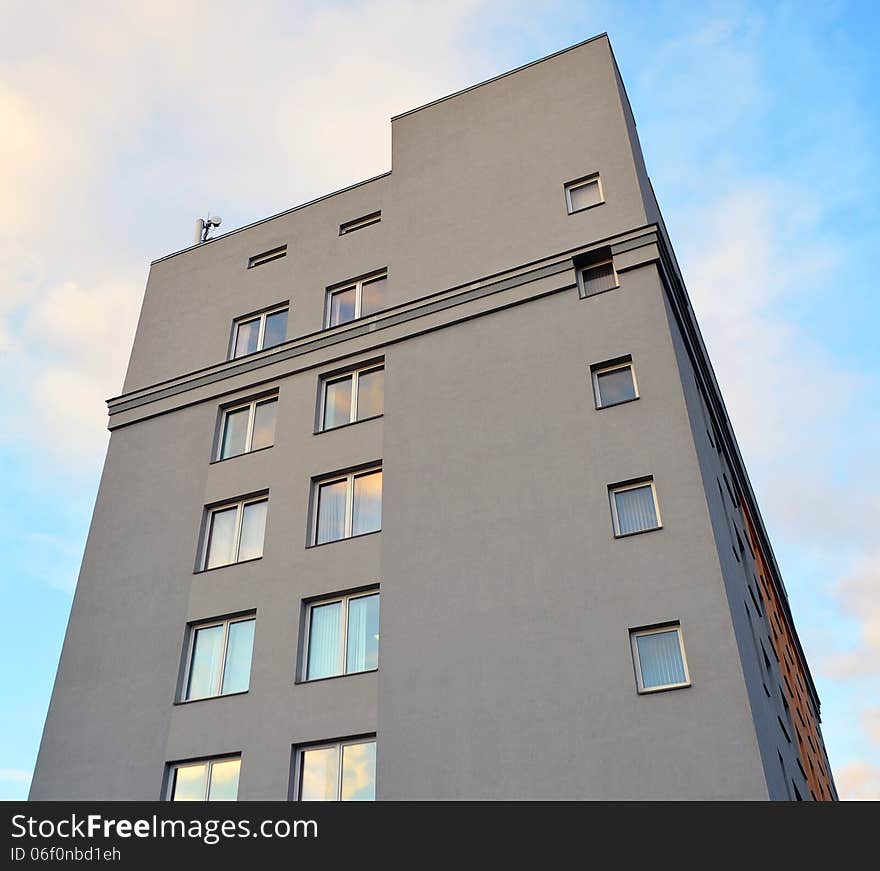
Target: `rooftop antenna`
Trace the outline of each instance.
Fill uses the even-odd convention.
[[[209,240],[209,235],[212,229],[219,227],[223,220],[218,216],[211,216],[210,209],[206,218],[198,218],[195,223],[194,244],[196,245],[201,244]]]

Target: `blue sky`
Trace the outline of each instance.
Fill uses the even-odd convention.
[[[106,448],[104,399],[119,392],[150,260],[189,244],[194,218],[212,208],[230,229],[390,168],[390,116],[607,30],[630,96],[651,174],[775,548],[822,700],[823,729],[842,796],[880,798],[880,483],[878,474],[880,359],[875,336],[880,310],[874,275],[880,242],[880,13],[875,3],[453,2],[254,2],[244,18],[232,2],[122,2],[112,5],[0,2],[0,196],[0,458],[6,498],[0,503],[3,613],[0,649],[5,690],[0,729],[0,799],[26,796]]]

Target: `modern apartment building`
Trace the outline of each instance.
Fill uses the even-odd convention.
[[[153,262],[122,396],[109,400],[111,439],[31,792],[32,799],[832,799],[837,797],[820,730],[819,703],[760,513],[645,169],[629,104],[605,35],[392,119],[392,171]]]

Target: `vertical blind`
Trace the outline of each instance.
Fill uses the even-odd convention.
[[[582,278],[585,296],[589,296],[617,287],[617,282],[612,263],[608,263],[584,269],[582,273]]]
[[[652,486],[647,484],[635,488],[614,492],[615,505],[618,528],[618,534],[622,535],[654,528],[658,525]]]
[[[312,607],[309,631],[309,643],[307,679],[313,679],[335,675],[341,673],[340,652],[341,615],[342,607],[341,601]]]
[[[643,687],[648,688],[686,683],[686,679],[679,641],[679,630],[673,629],[668,631],[639,635],[636,638]]]

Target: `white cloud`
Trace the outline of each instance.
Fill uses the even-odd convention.
[[[854,762],[839,766],[835,773],[836,783],[840,797],[845,800],[880,801],[880,766],[865,762]]]
[[[843,612],[857,620],[860,628],[859,633],[850,649],[829,656],[824,666],[829,675],[844,679],[871,676],[877,678],[880,686],[880,549],[860,561],[851,573],[840,579],[835,586],[835,596]],[[866,731],[880,748],[880,710],[864,711],[863,719]]]
[[[18,783],[29,783],[32,778],[32,773],[28,771],[12,768],[0,768],[0,781]]]

